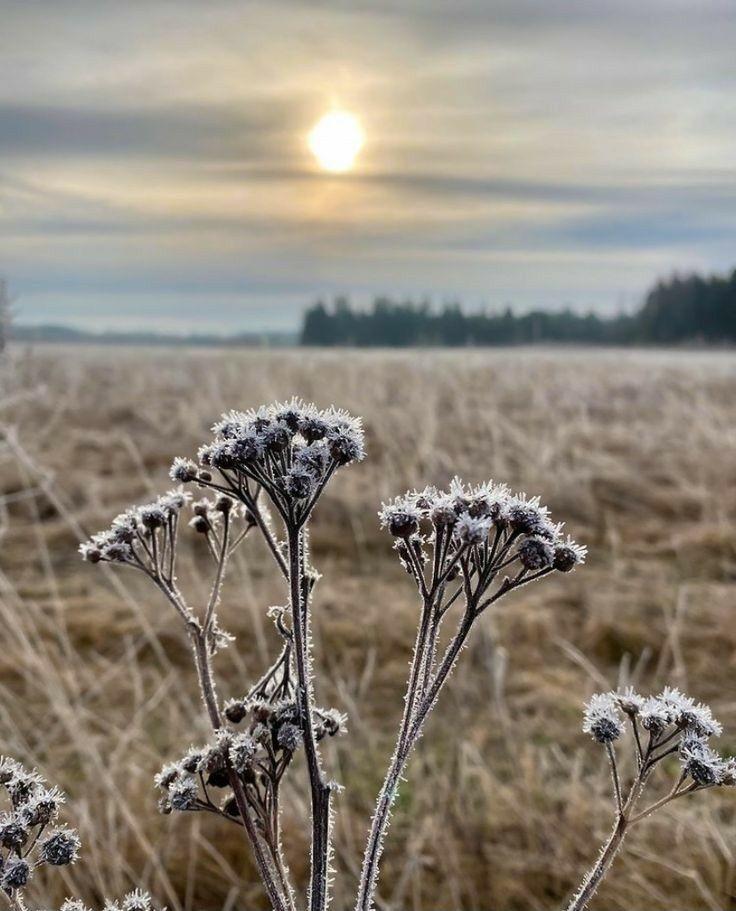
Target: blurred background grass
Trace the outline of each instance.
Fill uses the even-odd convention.
[[[166,605],[135,577],[89,567],[78,560],[76,543],[127,505],[166,489],[172,456],[193,454],[219,412],[295,395],[364,415],[369,459],[336,477],[320,506],[313,528],[313,558],[322,575],[315,602],[315,648],[320,669],[319,700],[349,713],[349,735],[328,746],[328,766],[347,788],[337,802],[336,908],[349,908],[369,816],[397,725],[416,616],[416,599],[375,516],[381,500],[418,484],[446,485],[455,472],[472,482],[492,478],[541,497],[591,553],[584,569],[511,595],[477,630],[412,762],[394,817],[382,879],[383,907],[416,911],[556,908],[576,884],[610,827],[610,783],[603,754],[580,732],[582,702],[596,689],[630,682],[648,691],[675,684],[710,703],[727,728],[720,747],[736,753],[736,536],[736,364],[732,355],[606,351],[376,352],[108,350],[52,347],[12,352],[1,367],[0,556],[0,729],[3,751],[37,766],[69,793],[68,819],[81,825],[83,857],[65,878],[36,879],[38,906],[48,906],[74,891],[90,901],[145,884],[172,910],[266,906],[239,831],[193,815],[159,817],[151,778],[162,762],[207,736],[184,637]],[[613,909],[735,909],[734,872],[735,794],[715,792],[673,805],[636,829],[597,900],[597,907]],[[286,597],[259,541],[241,548],[226,588],[221,619],[238,640],[217,661],[221,695],[239,695],[267,664],[277,644],[265,611]],[[299,768],[294,770],[284,824],[293,872],[304,881],[306,796]],[[183,575],[195,597],[204,590],[204,555],[192,549],[192,572]]]

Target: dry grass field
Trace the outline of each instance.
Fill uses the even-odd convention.
[[[349,735],[328,746],[330,768],[347,789],[338,800],[336,909],[348,909],[367,822],[397,724],[416,615],[416,600],[375,515],[382,500],[413,485],[444,484],[456,473],[474,482],[491,477],[540,496],[591,551],[586,567],[510,596],[481,624],[429,726],[397,805],[382,880],[382,907],[418,911],[503,911],[557,908],[576,884],[610,827],[610,782],[603,753],[580,731],[582,702],[596,689],[631,682],[649,692],[671,683],[710,703],[726,728],[721,748],[736,753],[736,359],[730,354],[518,350],[451,353],[282,352],[73,349],[14,350],[2,366],[0,469],[0,731],[2,751],[34,764],[69,793],[68,820],[79,823],[84,842],[82,860],[63,877],[35,882],[39,908],[73,891],[91,900],[143,883],[173,911],[265,907],[239,831],[193,815],[160,817],[151,778],[161,764],[207,733],[183,635],[164,603],[136,578],[82,564],[76,544],[124,506],[168,488],[167,469],[173,455],[192,455],[221,411],[297,394],[364,415],[370,457],[336,477],[314,523],[313,557],[323,576],[315,598],[316,650],[321,669],[320,700],[350,714]],[[637,828],[594,904],[599,909],[736,909],[736,793],[724,790],[680,801]],[[277,646],[265,610],[286,596],[255,538],[240,551],[225,592],[222,620],[238,641],[218,658],[220,689],[226,695],[242,694]],[[303,878],[305,790],[296,788],[285,823],[293,870]],[[196,592],[203,587],[195,572],[183,579]]]

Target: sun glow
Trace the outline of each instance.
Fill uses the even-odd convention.
[[[352,169],[365,140],[364,132],[358,118],[351,113],[343,110],[333,110],[322,117],[311,130],[308,137],[309,147],[322,169],[337,173],[345,172]]]

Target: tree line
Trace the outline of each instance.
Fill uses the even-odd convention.
[[[547,343],[620,344],[727,344],[736,342],[736,273],[736,269],[728,276],[676,276],[659,282],[650,290],[638,311],[630,315],[602,317],[592,313],[581,315],[569,309],[553,312],[540,310],[518,315],[508,308],[500,312],[465,313],[458,303],[435,308],[427,302],[396,301],[386,297],[377,298],[368,309],[354,308],[347,298],[339,297],[329,304],[319,301],[305,312],[300,339],[303,345],[328,346],[400,347],[419,346],[478,346]]]

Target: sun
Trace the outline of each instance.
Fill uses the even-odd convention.
[[[333,110],[322,116],[309,133],[308,145],[323,170],[341,174],[352,169],[365,140],[365,135],[360,122],[354,114],[344,110]]]

